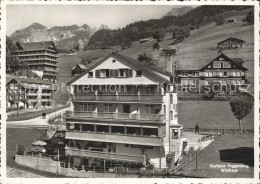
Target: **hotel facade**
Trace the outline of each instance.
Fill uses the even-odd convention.
[[[51,84],[50,82],[43,80],[27,78],[17,77],[12,77],[10,76],[6,78],[6,103],[7,103],[6,107],[9,108],[39,108],[48,107],[53,105],[53,95],[55,91],[55,90],[52,89]]]
[[[44,80],[47,80],[51,82],[56,82],[58,79],[58,75],[59,69],[58,71],[57,50],[53,41],[47,41],[43,42],[33,42],[27,43],[17,42],[16,45],[16,50],[14,53],[15,56],[18,57],[21,62],[22,63],[26,63],[29,67],[29,69],[33,71],[38,75]]]
[[[184,141],[187,140],[182,136],[183,126],[178,124],[177,95],[171,83],[173,79],[170,75],[166,75],[145,67],[135,60],[117,53],[113,52],[101,60],[89,66],[85,72],[78,76],[68,83],[71,90],[71,98],[74,110],[66,112],[65,120],[66,122],[66,154],[68,163],[81,168],[87,167],[98,166],[104,167],[124,163],[146,165],[149,161],[157,167],[166,167],[166,157],[169,152],[173,155],[171,163],[175,163],[179,158],[182,153]]]

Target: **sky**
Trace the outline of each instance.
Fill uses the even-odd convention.
[[[39,23],[45,26],[63,26],[76,24],[76,25],[80,26],[87,23],[91,27],[95,27],[99,28],[101,24],[109,25],[107,26],[111,29],[114,29],[126,26],[127,25],[136,21],[143,20],[155,19],[160,18],[174,7],[177,6],[153,5],[116,5],[118,6],[112,5],[23,5],[7,5],[7,35],[11,34],[15,31],[19,29],[24,28],[30,25],[35,22]]]

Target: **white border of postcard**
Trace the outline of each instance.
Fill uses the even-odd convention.
[[[140,183],[144,184],[149,183],[177,183],[175,184],[182,183],[255,183],[259,182],[259,15],[259,2],[255,1],[186,1],[182,2],[178,1],[161,1],[153,2],[149,1],[137,2],[117,2],[99,1],[97,2],[91,1],[35,1],[1,1],[1,28],[2,26],[1,35],[1,74],[1,113],[2,117],[1,128],[1,134],[2,138],[1,145],[1,182],[13,184],[16,183],[32,184],[39,183],[53,183],[57,184],[66,183],[85,184],[96,183],[100,184],[107,183],[118,183],[127,184]],[[231,179],[223,178],[225,179],[217,178],[207,179],[185,178],[181,179],[167,178],[138,178],[130,179],[126,178],[122,179],[116,178],[104,178],[100,179],[96,178],[29,178],[6,178],[6,121],[6,111],[5,113],[6,105],[5,98],[6,94],[5,89],[5,83],[6,79],[5,74],[5,68],[6,66],[5,59],[6,23],[6,5],[11,5],[20,4],[36,4],[41,5],[45,4],[56,5],[71,5],[78,4],[82,5],[86,4],[91,5],[199,5],[250,5],[254,6],[255,13],[254,36],[255,41],[254,54],[254,84],[255,88],[254,93],[255,104],[254,109],[254,128],[255,132],[254,137],[254,168],[254,179],[245,179],[235,178]]]

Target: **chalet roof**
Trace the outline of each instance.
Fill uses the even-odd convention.
[[[78,64],[71,69],[73,70],[77,68],[75,67],[78,67],[83,70],[87,69],[85,65],[81,64]]]
[[[222,54],[218,56],[212,60],[211,61],[207,60],[194,60],[193,58],[189,58],[185,60],[178,61],[177,64],[177,70],[180,71],[182,70],[189,71],[187,70],[191,71],[200,70],[206,66],[213,61],[220,57],[223,57],[237,64],[245,70],[247,70],[246,68],[242,66],[242,62],[243,64],[244,62],[242,58],[230,58],[226,56],[226,55],[222,53]]]
[[[10,81],[15,80],[19,83],[22,84],[26,83],[33,84],[44,84],[48,85],[52,84],[48,81],[43,80],[39,79],[27,78],[20,78],[12,76],[7,76],[6,79],[6,83],[7,85]]]
[[[200,69],[202,70],[208,66],[208,65],[214,61],[221,60],[219,59],[224,58],[226,62],[227,61],[231,61],[229,62],[233,63],[239,67],[237,68],[239,68],[244,71],[247,71],[248,69],[244,67],[240,64],[237,63],[237,62],[233,60],[234,58],[232,59],[228,57],[224,54],[223,53],[219,55],[214,59],[206,65]],[[241,62],[241,60],[244,61],[240,58],[235,58],[235,60],[238,60],[236,61]]]
[[[30,42],[28,43],[18,42],[15,44],[19,47],[20,46],[23,50],[27,51],[34,50],[43,50],[47,49],[51,46],[53,46],[55,50],[56,50],[56,49],[55,45],[53,41],[45,41],[43,42]]]
[[[145,73],[155,78],[159,81],[164,82],[171,82],[165,78],[170,78],[171,75],[167,74],[168,73],[163,73],[159,71],[152,69],[142,64],[138,61],[134,59],[120,54],[116,52],[113,52],[111,53],[102,59],[101,60],[97,60],[93,62],[86,66],[87,68],[87,70],[83,73],[77,76],[69,82],[68,81],[68,85],[69,85],[76,81],[83,76],[96,67],[111,57],[118,60],[119,61],[123,61],[128,63],[140,69]]]
[[[245,62],[244,61],[242,58],[229,58],[231,59],[238,64],[241,65]]]
[[[230,41],[228,40],[233,41],[246,42],[244,40],[233,37],[230,37],[222,41],[218,42],[218,44],[220,44],[226,41]]]

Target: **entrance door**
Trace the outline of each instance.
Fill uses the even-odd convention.
[[[123,113],[130,113],[130,108],[131,110],[130,105],[128,105],[124,104],[123,107]]]

